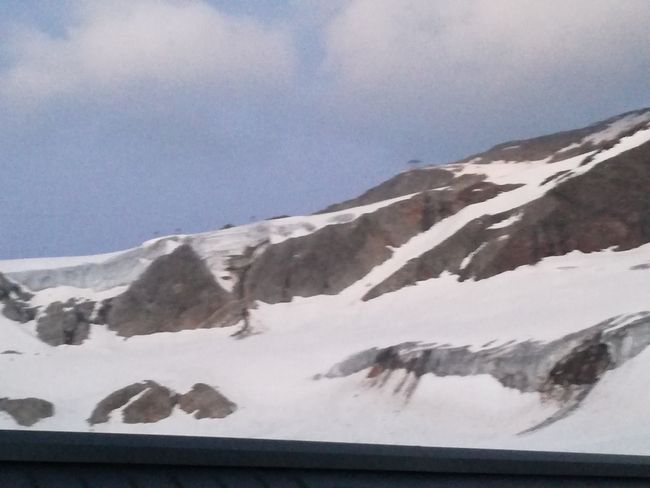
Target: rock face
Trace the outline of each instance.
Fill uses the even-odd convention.
[[[233,413],[236,409],[236,405],[227,398],[212,387],[203,383],[197,383],[192,387],[191,391],[179,397],[179,407],[187,413],[194,413],[195,419],[210,418],[223,418]]]
[[[163,256],[154,261],[141,277],[132,284],[126,292],[110,301],[110,309],[106,312],[108,326],[123,336],[168,332],[218,325],[210,321],[211,316],[233,299],[229,293],[220,287],[205,264],[189,245],[182,245],[168,255]]]
[[[270,246],[253,264],[248,274],[247,295],[267,303],[287,302],[296,296],[306,297],[322,294],[336,294],[365,276],[372,268],[389,258],[392,254],[391,247],[398,247],[420,232],[428,230],[435,223],[457,212],[465,206],[487,200],[502,192],[514,189],[518,185],[500,185],[479,181],[467,185],[471,180],[467,179],[465,184],[448,189],[417,194],[409,199],[397,202],[344,224],[327,226],[306,236],[287,240]]]
[[[401,269],[369,291],[363,299],[368,300],[423,280],[438,277],[444,270],[457,274],[461,281],[469,278],[484,279],[524,265],[535,264],[545,257],[562,255],[576,250],[587,253],[612,248],[619,250],[632,249],[650,241],[650,143],[646,143],[599,164],[586,173],[560,182],[542,197],[514,210],[494,215],[486,215],[472,221],[439,245],[405,264]],[[497,224],[513,217],[515,221],[507,226],[493,228]]]
[[[38,319],[36,328],[39,339],[53,346],[66,345],[78,345],[88,338],[90,327],[95,306],[95,302],[90,301],[80,302],[72,299],[64,303],[60,302],[55,302],[49,305]]]
[[[420,168],[407,171],[399,174],[371,189],[367,191],[360,196],[328,207],[319,213],[333,212],[369,204],[409,194],[447,186],[451,184],[455,177],[453,172],[440,168],[429,167],[431,168]]]
[[[29,305],[32,295],[22,290],[22,288],[8,279],[0,272],[0,303],[3,315],[11,320],[17,321],[23,323],[33,320],[36,316],[37,308]]]
[[[511,161],[535,161],[549,158],[549,162],[571,157],[608,146],[612,141],[620,136],[621,132],[611,128],[620,125],[620,131],[633,131],[650,120],[650,109],[646,108],[622,114],[580,129],[565,131],[530,139],[509,141],[495,146],[487,151],[467,157],[459,162],[473,161],[479,163],[487,163],[500,160]],[[597,133],[601,133],[601,137],[592,137]]]
[[[54,405],[46,400],[29,397],[31,398],[14,399],[4,398],[0,398],[0,410],[9,414],[19,425],[23,426],[30,427],[45,418],[54,416]]]
[[[182,395],[178,395],[171,390],[151,380],[129,385],[112,393],[98,403],[87,421],[91,425],[107,422],[114,411],[122,408],[122,418],[125,423],[133,424],[138,423],[154,423],[170,416],[175,406],[179,406],[185,413],[194,413],[195,419],[210,418],[223,418],[231,414],[236,410],[237,406],[214,388],[204,383],[196,383],[190,391]]]

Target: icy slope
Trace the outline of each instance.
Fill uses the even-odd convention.
[[[90,430],[85,420],[99,400],[111,392],[133,382],[150,379],[182,392],[198,381],[216,385],[241,408],[226,419],[197,421],[180,411],[155,424],[124,425],[115,417],[110,423],[93,426],[94,431],[190,434],[437,445],[568,449],[562,442],[552,443],[544,430],[523,436],[516,435],[556,412],[558,405],[542,402],[539,395],[505,388],[490,376],[438,378],[427,374],[408,402],[403,395],[393,394],[394,382],[383,388],[372,387],[363,373],[340,379],[313,379],[333,365],[360,350],[410,341],[435,342],[480,347],[530,339],[549,341],[590,326],[607,317],[648,309],[645,294],[634,292],[647,286],[649,270],[630,268],[650,262],[650,245],[623,253],[575,254],[546,260],[538,266],[520,269],[488,280],[460,283],[449,277],[419,284],[373,301],[350,304],[344,296],[316,297],[270,306],[261,306],[252,317],[259,333],[244,340],[234,340],[229,329],[199,330],[123,339],[95,326],[89,341],[82,346],[49,347],[21,332],[21,325],[3,321],[3,344],[24,354],[0,355],[3,395],[14,398],[33,396],[47,398],[60,408],[55,416],[38,423],[38,429]],[[640,417],[625,422],[635,429],[622,431],[617,423],[600,422],[596,401],[616,409],[620,391],[632,380],[625,366],[607,373],[582,406],[575,428],[568,418],[552,426],[557,437],[583,439],[575,447],[590,450],[583,423],[601,424],[594,448],[611,452],[625,450],[618,439],[634,435],[638,449],[650,454],[650,426]],[[0,427],[16,428],[10,418],[0,413]],[[628,363],[632,365],[647,358],[647,353]]]

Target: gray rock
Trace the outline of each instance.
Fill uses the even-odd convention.
[[[70,300],[64,303],[60,302],[55,302],[49,305],[37,321],[37,326],[36,328],[39,339],[53,346],[65,345],[79,345],[88,337],[92,318],[92,314],[95,306],[95,302],[88,301],[79,303],[75,300]]]
[[[50,402],[42,399],[29,397],[31,398],[14,399],[4,398],[0,398],[0,411],[4,411],[10,415],[19,425],[29,427],[46,418],[54,416],[54,405]]]
[[[187,413],[194,413],[195,419],[210,418],[223,418],[231,414],[236,410],[237,406],[214,388],[204,383],[196,383],[190,391],[179,397],[179,407]]]
[[[124,408],[123,413],[123,421],[128,424],[141,423],[155,423],[169,416],[177,402],[177,395],[165,387],[155,384],[150,384],[143,394]]]
[[[291,239],[269,246],[253,264],[248,274],[247,296],[268,303],[286,302],[297,296],[307,297],[322,294],[336,294],[365,276],[372,268],[383,262],[392,255],[391,247],[398,247],[419,233],[428,229],[435,223],[457,212],[465,206],[492,198],[502,192],[514,189],[517,185],[497,185],[478,181],[470,184],[433,192],[425,192],[381,208],[347,223],[327,226],[306,236]]]
[[[450,185],[455,176],[451,171],[438,167],[430,167],[413,169],[399,174],[365,192],[360,196],[337,204],[331,205],[317,213],[333,212],[378,202],[389,199],[401,196]]]
[[[576,250],[586,253],[612,248],[616,250],[628,250],[650,242],[650,164],[650,143],[646,143],[599,164],[588,172],[559,183],[540,198],[511,211],[495,215],[486,215],[470,222],[439,245],[407,263],[399,270],[369,291],[363,299],[370,299],[426,279],[437,277],[444,271],[458,274],[460,280],[471,278],[481,280],[526,265],[532,265],[547,257],[563,255]],[[517,221],[502,229],[490,229],[491,225],[515,214],[520,214]],[[460,267],[466,257],[470,262]]]
[[[29,322],[35,318],[38,308],[30,306],[28,302],[30,301],[33,295],[22,290],[22,288],[8,279],[0,272],[0,303],[3,315],[11,320],[17,321],[23,323]]]
[[[128,403],[132,398],[141,393],[146,389],[156,384],[154,382],[146,381],[144,382],[131,384],[110,394],[98,403],[87,421],[92,425],[100,423],[104,423],[108,421],[112,412],[117,409],[122,407]]]
[[[470,156],[458,162],[473,160],[479,163],[487,163],[500,160],[513,161],[535,161],[550,158],[549,162],[557,161],[579,155],[589,151],[605,148],[612,144],[613,140],[609,139],[598,143],[583,142],[588,136],[606,129],[612,124],[624,117],[634,115],[640,115],[650,111],[648,108],[622,114],[580,129],[560,132],[530,139],[509,141],[493,147],[485,152]],[[612,138],[619,138],[620,134],[613,133]],[[559,151],[573,145],[571,149],[560,152]]]
[[[120,335],[128,337],[136,335],[175,331],[220,325],[210,321],[211,316],[233,299],[229,293],[221,288],[205,264],[189,245],[182,245],[170,254],[156,259],[137,281],[131,285],[126,292],[111,300],[109,310],[105,313],[109,327]]]

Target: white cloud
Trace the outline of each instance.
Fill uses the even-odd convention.
[[[561,99],[609,88],[631,76],[636,76],[640,67],[647,67],[650,59],[650,43],[646,42],[650,3],[646,0],[438,0],[350,0],[330,23],[325,34],[326,58],[322,68],[336,80],[336,94],[357,111],[364,105],[368,111],[396,111],[395,107],[436,109],[464,104],[489,105],[496,100],[502,103],[512,98],[531,101],[541,91]]]
[[[103,93],[138,85],[152,91],[161,86],[176,89],[201,86],[232,92],[263,86],[282,86],[290,80],[295,67],[295,55],[290,33],[281,27],[265,25],[253,18],[226,16],[202,1],[156,0],[118,1],[109,2],[83,1],[76,3],[75,21],[68,26],[63,36],[58,37],[30,28],[14,31],[4,43],[13,62],[0,73],[0,93],[13,100],[38,102],[57,96],[83,96],[89,93]]]

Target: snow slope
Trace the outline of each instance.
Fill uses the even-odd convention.
[[[92,326],[90,338],[81,346],[49,346],[36,339],[33,323],[22,325],[0,316],[0,351],[15,351],[20,354],[0,354],[0,396],[13,398],[40,397],[56,404],[56,416],[38,422],[37,429],[247,437],[383,443],[650,454],[650,422],[646,422],[646,406],[650,400],[650,349],[607,373],[572,415],[546,428],[520,436],[522,432],[557,412],[559,405],[540,396],[505,387],[489,375],[439,377],[424,375],[410,399],[394,391],[405,377],[398,372],[383,387],[366,378],[366,371],[338,379],[319,376],[356,352],[412,341],[469,347],[473,350],[531,340],[547,343],[611,318],[650,310],[647,293],[650,276],[650,244],[624,252],[573,253],[555,257],[483,280],[461,282],[448,273],[363,303],[360,298],[373,286],[477,217],[516,208],[543,195],[554,183],[540,184],[559,171],[568,171],[571,178],[622,152],[650,140],[650,128],[623,139],[611,149],[595,154],[590,164],[580,165],[590,153],[557,162],[467,164],[453,168],[460,174],[480,173],[493,183],[524,183],[521,187],[479,204],[468,206],[394,250],[393,256],[339,295],[295,298],[290,302],[271,305],[260,303],[252,312],[253,335],[241,341],[232,337],[234,328],[183,331],[122,339],[102,326]],[[220,279],[227,256],[267,239],[274,242],[312,232],[327,225],[346,222],[408,196],[330,214],[280,219],[191,236],[173,236],[152,241],[132,250],[95,257],[0,262],[0,270],[36,292],[35,305],[79,296],[98,300],[119,294],[153,259],[188,241]],[[214,385],[240,407],[234,414],[220,420],[197,420],[177,409],[169,418],[153,424],[124,425],[116,414],[108,423],[90,427],[86,421],[98,401],[117,389],[148,378],[182,393],[198,382]],[[19,428],[8,414],[0,413],[0,428]]]

